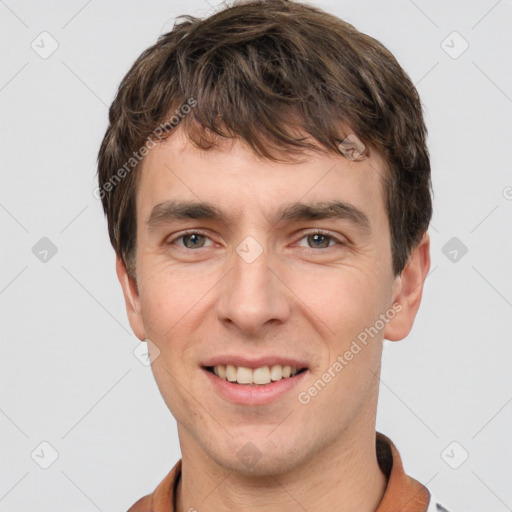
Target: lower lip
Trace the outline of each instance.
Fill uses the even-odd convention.
[[[291,390],[300,383],[308,372],[308,369],[292,377],[285,378],[265,385],[252,386],[233,383],[223,379],[210,372],[202,367],[203,373],[204,372],[216,391],[222,396],[229,401],[236,404],[247,405],[263,405],[271,403],[277,400]]]

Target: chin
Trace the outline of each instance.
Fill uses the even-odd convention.
[[[247,436],[237,442],[228,441],[229,447],[221,453],[216,450],[208,455],[219,465],[240,475],[256,477],[267,477],[271,475],[277,475],[286,473],[303,464],[306,452],[305,446],[300,446],[293,435],[283,436],[279,439],[270,440],[267,433],[259,438],[251,435],[252,442]]]

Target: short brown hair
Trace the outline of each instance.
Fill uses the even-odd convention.
[[[430,163],[420,99],[412,82],[393,56],[380,42],[358,31],[350,24],[313,6],[286,0],[240,0],[205,19],[186,16],[140,55],[122,81],[109,111],[109,124],[98,155],[99,189],[113,247],[125,264],[131,276],[135,279],[136,203],[140,150],[157,134],[160,141],[172,132],[173,125],[167,119],[193,100],[195,104],[188,115],[180,115],[179,125],[195,145],[206,150],[214,147],[227,138],[242,138],[259,157],[281,161],[280,155],[295,155],[306,149],[340,153],[339,145],[351,131],[369,148],[375,148],[383,157],[387,167],[385,174],[386,206],[390,226],[393,269],[394,276],[401,274],[412,251],[427,230],[432,214]],[[349,127],[349,132],[341,133],[340,126]],[[298,136],[297,128],[308,137]]]

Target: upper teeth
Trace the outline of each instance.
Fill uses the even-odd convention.
[[[229,365],[218,365],[213,367],[214,374],[225,380],[232,382],[236,382],[240,384],[267,384],[273,381],[277,381],[297,374],[297,367],[276,365],[260,367],[255,369],[239,366]]]

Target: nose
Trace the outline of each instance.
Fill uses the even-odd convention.
[[[258,334],[271,325],[285,322],[290,314],[290,300],[286,288],[279,277],[279,272],[272,264],[272,260],[264,249],[254,260],[242,251],[233,254],[233,265],[226,277],[222,281],[219,300],[217,302],[217,313],[220,321],[231,326],[235,326],[241,331],[252,334]],[[250,251],[256,250],[251,246]]]

